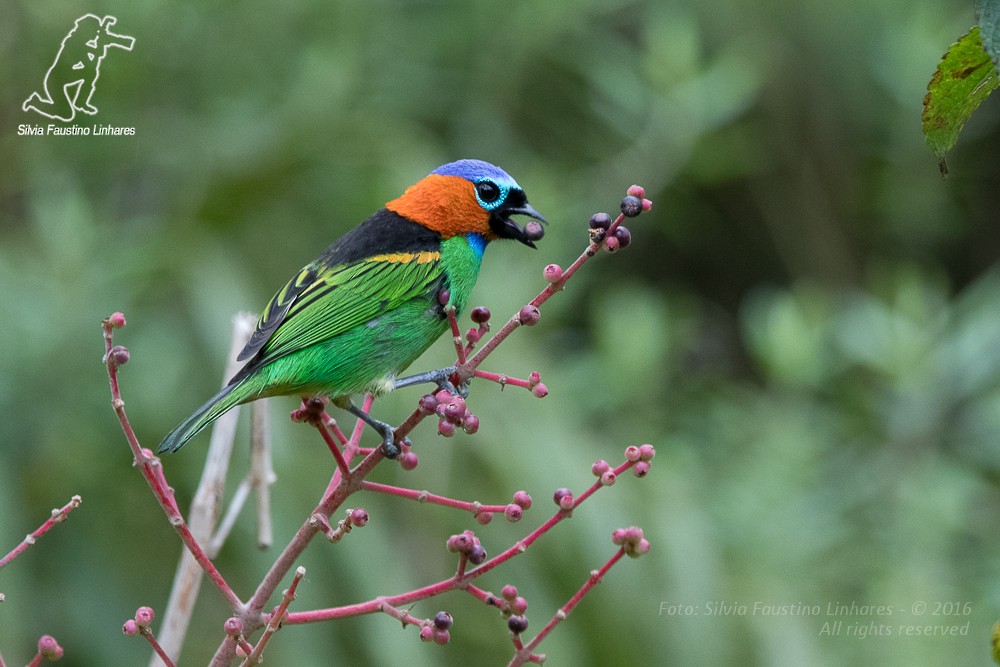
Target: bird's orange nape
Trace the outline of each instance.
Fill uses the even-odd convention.
[[[407,189],[404,194],[386,204],[387,209],[440,233],[443,239],[472,232],[481,234],[488,239],[496,238],[489,227],[489,214],[480,205],[476,197],[474,184],[463,178],[447,175],[431,174]]]

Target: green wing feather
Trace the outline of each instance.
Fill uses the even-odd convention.
[[[262,314],[255,332],[240,355],[241,359],[253,358],[231,381],[237,382],[254,370],[279,358],[327,340],[365,323],[416,298],[425,297],[443,281],[444,275],[439,253],[424,252],[417,254],[381,255],[354,263],[329,267],[307,266],[275,294]]]

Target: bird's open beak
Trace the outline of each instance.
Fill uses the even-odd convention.
[[[500,236],[514,239],[530,247],[535,248],[534,241],[539,240],[544,234],[543,228],[536,223],[533,228],[523,227],[516,222],[510,219],[510,215],[526,215],[542,223],[547,223],[546,218],[526,201],[518,205],[503,209],[500,221],[502,228]]]

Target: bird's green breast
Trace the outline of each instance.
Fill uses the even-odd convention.
[[[478,278],[481,266],[483,246],[477,243],[473,246],[465,236],[455,236],[441,241],[441,262],[450,294],[449,303],[455,307],[458,314],[463,311]]]

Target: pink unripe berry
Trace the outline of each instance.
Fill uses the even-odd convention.
[[[115,329],[123,328],[126,324],[126,320],[124,314],[121,312],[115,312],[108,318],[108,322],[111,327]]]
[[[524,231],[525,238],[530,241],[537,241],[544,237],[544,228],[540,222],[532,220],[525,224]]]
[[[452,394],[447,391],[442,389],[435,393],[434,397],[439,405],[442,404],[446,404],[451,402],[453,398]]]
[[[237,637],[243,633],[243,625],[241,619],[234,617],[229,617],[224,624],[224,630],[227,635],[233,637]]]
[[[649,541],[643,538],[630,547],[626,547],[626,554],[633,558],[637,558],[649,552],[651,547]]]
[[[55,638],[50,635],[42,635],[39,639],[37,644],[38,652],[42,657],[55,661],[63,657],[63,650]]]
[[[489,309],[483,306],[474,307],[471,313],[471,317],[472,321],[478,324],[485,324],[491,319],[491,313]]]
[[[650,464],[646,461],[639,461],[633,466],[632,471],[635,476],[639,478],[645,477],[648,473],[650,469]]]
[[[505,509],[505,518],[510,522],[515,522],[520,521],[523,515],[523,508],[519,505],[515,503],[509,503]]]
[[[450,536],[446,544],[449,551],[461,553],[469,551],[475,543],[475,535],[470,531],[465,531],[462,533]]]
[[[455,434],[456,427],[454,423],[450,421],[443,420],[438,422],[438,430],[439,434],[445,437],[451,437]]]
[[[620,245],[619,239],[615,236],[610,236],[605,238],[603,242],[603,246],[607,252],[612,253],[616,252],[619,249]]]
[[[534,371],[529,374],[528,381],[529,387],[533,387],[540,383],[541,379],[540,376],[540,372]]]
[[[619,528],[612,531],[612,543],[617,546],[621,546],[625,542],[626,538],[626,532],[624,528]]]
[[[595,477],[599,477],[611,468],[610,464],[606,461],[602,459],[595,462],[592,466],[592,473]]]
[[[477,328],[469,328],[465,335],[467,342],[471,343],[475,343],[479,341],[481,337],[480,330]]]
[[[641,456],[641,452],[639,447],[632,445],[625,448],[625,457],[627,461],[632,462],[636,462],[640,460]]]
[[[407,451],[399,456],[398,460],[403,470],[409,471],[414,469],[417,467],[419,460],[417,454],[411,451]]]
[[[364,527],[369,521],[369,513],[363,508],[356,508],[351,510],[349,516],[351,524],[357,527]]]
[[[455,396],[450,404],[444,406],[444,417],[450,421],[458,423],[466,412],[466,405],[464,400],[461,397]]]
[[[538,323],[541,315],[539,309],[535,306],[529,304],[524,306],[519,313],[519,322],[523,325],[528,326],[532,326]]]
[[[476,521],[481,525],[487,525],[492,521],[493,517],[493,513],[488,511],[481,511],[477,513],[476,512],[475,517]]]
[[[425,394],[420,399],[418,403],[418,409],[420,413],[426,416],[434,413],[438,403],[436,398],[431,394]]]
[[[543,276],[546,281],[550,283],[555,283],[560,281],[563,276],[563,270],[561,266],[557,264],[548,264],[543,271]]]
[[[474,415],[468,414],[462,421],[462,427],[466,434],[472,435],[477,432],[479,428],[480,422],[479,418]]]
[[[508,584],[503,587],[501,591],[502,597],[510,602],[514,601],[518,594],[517,588],[515,586]]]
[[[142,628],[148,628],[154,618],[154,610],[146,605],[137,609],[135,616],[136,623]]]
[[[528,604],[526,599],[518,596],[510,602],[510,610],[512,614],[522,616],[525,614]]]
[[[635,184],[630,186],[627,190],[627,194],[634,197],[641,198],[645,197],[645,191],[643,187],[639,185]]]
[[[508,628],[513,634],[518,635],[526,631],[528,627],[528,621],[526,617],[522,616],[511,616],[508,620]]]
[[[448,630],[435,629],[433,635],[433,639],[435,643],[439,645],[443,645],[447,644],[450,640],[450,634]]]
[[[610,486],[614,485],[617,479],[615,472],[611,470],[606,470],[600,477],[600,484],[603,486]]]
[[[641,461],[650,461],[654,458],[655,454],[655,448],[650,444],[644,444],[639,447]]]
[[[126,636],[132,637],[136,636],[140,634],[140,630],[139,626],[134,619],[128,619],[123,625],[123,631]]]
[[[530,509],[532,502],[531,496],[525,490],[518,490],[513,497],[513,502],[519,505],[525,510]]]
[[[426,625],[421,627],[419,635],[421,641],[428,642],[433,641],[434,637],[434,627],[430,625]]]
[[[548,395],[548,391],[547,386],[543,383],[539,382],[539,383],[532,387],[531,391],[534,396],[539,398],[543,398]]]

